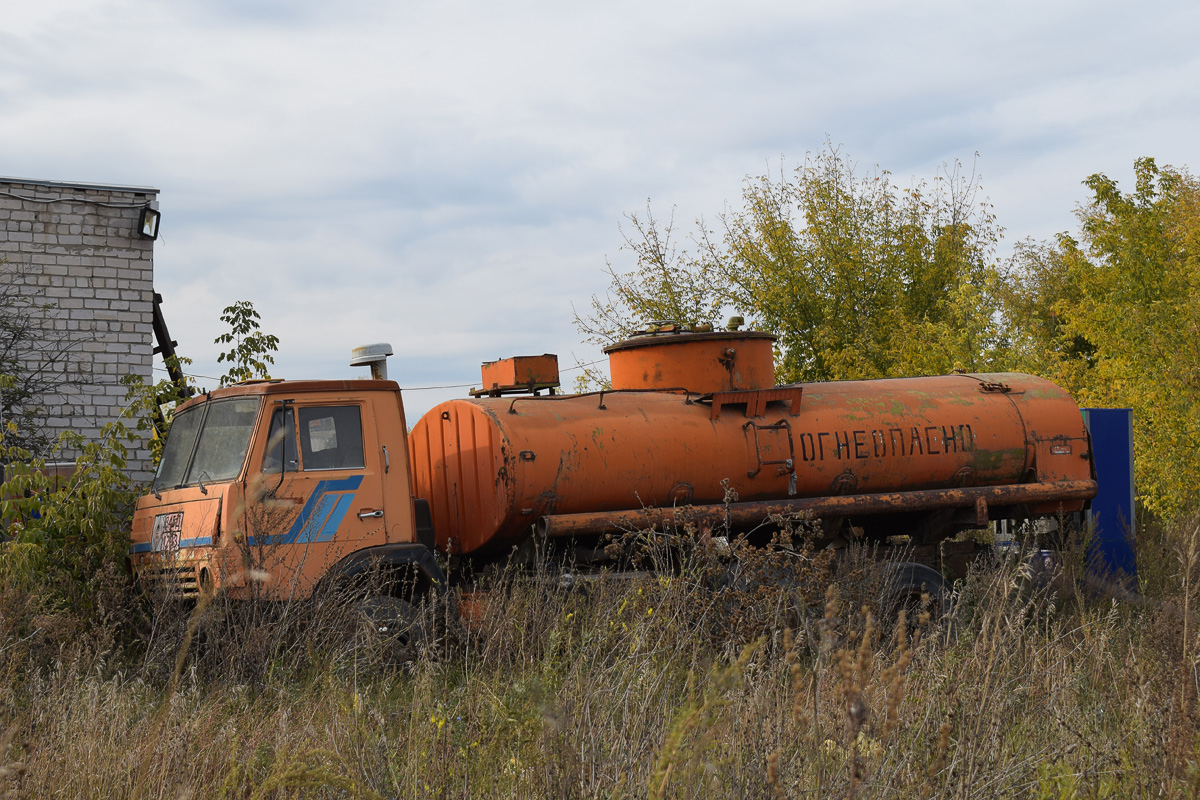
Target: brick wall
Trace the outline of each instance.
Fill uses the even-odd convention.
[[[51,425],[57,429],[72,428],[88,437],[97,437],[101,427],[120,413],[127,392],[120,379],[133,372],[152,382],[153,241],[139,235],[140,210],[149,203],[156,208],[157,189],[0,178],[0,257],[10,262],[9,274],[53,306],[51,327],[68,347],[68,358],[74,378],[59,396],[47,399],[52,408]],[[130,452],[130,467],[136,480],[152,478],[148,451]]]

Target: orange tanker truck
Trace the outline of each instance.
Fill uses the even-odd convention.
[[[1081,511],[1096,492],[1089,439],[1079,408],[1065,392],[1045,379],[1014,373],[775,385],[770,333],[695,330],[660,323],[608,348],[612,388],[589,394],[559,395],[555,356],[520,357],[484,364],[482,388],[429,410],[408,433],[399,386],[386,378],[387,344],[357,348],[350,363],[372,368],[371,380],[252,381],[209,392],[178,407],[151,493],[139,499],[133,521],[131,562],[140,579],[187,595],[217,589],[283,599],[307,597],[320,582],[377,568],[404,572],[403,592],[421,592],[446,583],[443,562],[453,574],[509,556],[527,543],[539,542],[586,566],[613,565],[599,543],[608,534],[688,521],[701,536],[764,530],[764,522],[785,517],[819,520],[824,540],[836,543],[847,529],[878,542],[902,535],[914,560],[945,564],[949,537],[996,519],[1029,519]]]

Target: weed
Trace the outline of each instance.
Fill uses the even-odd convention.
[[[752,606],[765,576],[740,559],[736,580],[722,583],[682,562],[668,573],[578,575],[563,584],[561,568],[508,569],[485,575],[461,602],[472,618],[437,647],[397,663],[357,630],[345,599],[332,592],[306,604],[258,606],[217,597],[196,606],[158,609],[137,632],[138,645],[112,648],[113,636],[87,633],[34,647],[22,642],[35,628],[5,628],[0,644],[8,671],[0,690],[0,791],[16,796],[445,797],[855,797],[1190,796],[1200,775],[1194,685],[1196,589],[1186,540],[1178,534],[1173,564],[1164,562],[1158,590],[1139,605],[1083,593],[1063,595],[1055,580],[1042,581],[1029,559],[996,559],[978,564],[955,592],[953,629],[935,618],[886,620],[866,556],[846,560],[819,595],[808,587],[802,604]],[[799,560],[783,547],[761,569]],[[16,592],[0,587],[0,601],[20,603]]]

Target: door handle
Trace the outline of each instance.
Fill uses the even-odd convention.
[[[361,510],[357,513],[358,519],[375,518],[382,518],[384,514],[383,510]]]

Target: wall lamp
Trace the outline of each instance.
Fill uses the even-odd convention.
[[[156,240],[159,232],[160,212],[147,205],[142,208],[139,223],[139,235],[144,238]]]

